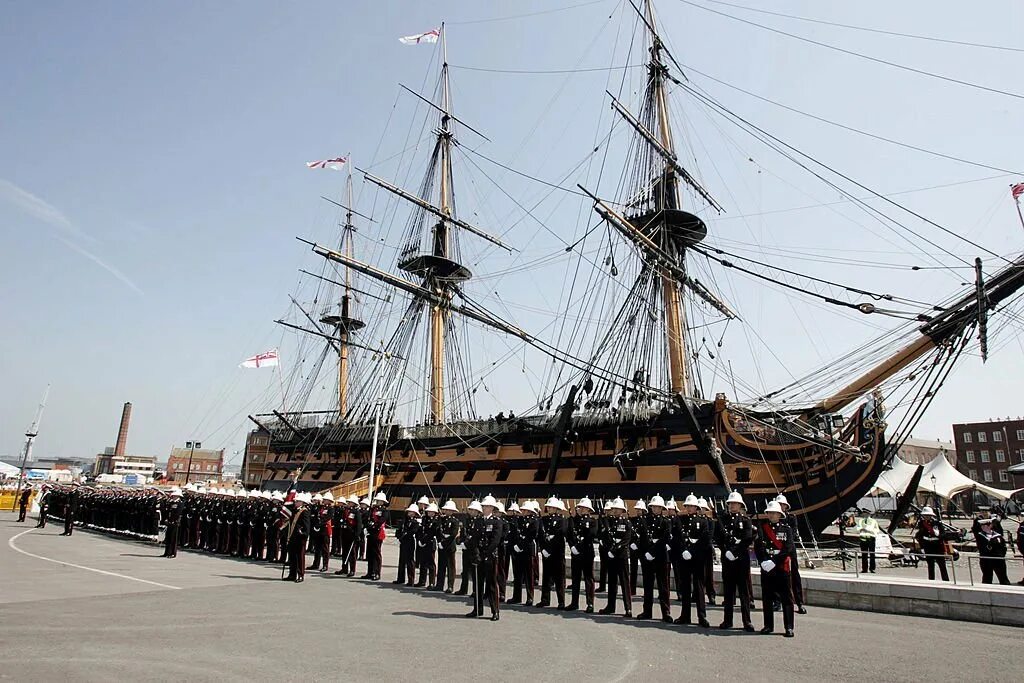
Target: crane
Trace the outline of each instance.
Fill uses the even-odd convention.
[[[39,431],[39,427],[50,389],[50,385],[48,384],[38,408],[34,419],[31,425],[25,433],[26,441],[23,450],[23,454],[17,488],[12,506],[12,511],[17,503],[21,491],[22,485],[25,479],[25,467],[30,456],[34,440]]]

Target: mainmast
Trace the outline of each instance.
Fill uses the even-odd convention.
[[[661,274],[671,392],[688,396],[692,394],[687,362],[687,354],[685,334],[685,312],[677,278],[664,269]],[[646,0],[644,12],[651,36],[650,60],[648,70],[654,97],[653,101],[658,129],[658,143],[674,158],[675,150],[671,131],[667,96],[665,85],[667,69],[662,60],[663,45],[657,32],[651,0]],[[663,157],[662,183],[655,195],[655,211],[659,213],[679,208],[678,184],[674,166],[667,158]],[[682,252],[670,237],[668,230],[661,230],[660,246],[674,259],[678,258],[677,265],[685,271],[685,260]]]
[[[438,133],[440,180],[439,207],[443,215],[433,228],[433,257],[449,260],[449,239],[447,219],[451,217],[452,209],[451,166],[451,142],[449,66],[447,60],[445,29],[443,22],[440,29],[440,40],[442,52],[441,86],[442,110],[441,124]],[[430,421],[441,425],[445,420],[445,389],[444,378],[445,334],[449,313],[446,303],[451,301],[448,287],[439,287],[440,299],[431,305],[430,324],[430,342],[431,364],[430,387]],[[428,273],[426,285],[433,289],[438,283],[432,283],[433,277]]]
[[[352,289],[351,284],[351,269],[346,266],[338,314],[327,314],[321,317],[320,322],[336,328],[338,341],[338,420],[343,422],[348,406],[349,350],[351,344],[350,335],[365,326],[363,322],[352,317],[351,312]],[[353,240],[355,229],[353,222],[353,202],[351,165],[349,165],[349,171],[346,183],[347,194],[346,203],[346,219],[343,227],[340,247],[342,252],[351,259],[353,258]]]

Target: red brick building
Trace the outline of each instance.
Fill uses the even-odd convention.
[[[210,480],[220,480],[223,470],[224,450],[202,449],[199,443],[194,444],[187,442],[185,448],[173,448],[168,460],[167,471],[167,478],[177,484]],[[191,469],[188,468],[191,458]]]
[[[999,488],[1009,489],[1024,486],[1024,481],[1015,483],[1012,476],[1007,470],[1009,466],[1024,462],[1024,418],[1009,418],[1001,420],[991,420],[986,422],[953,424],[954,442],[959,456],[956,468],[974,481]]]

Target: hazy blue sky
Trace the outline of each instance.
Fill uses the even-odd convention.
[[[424,109],[397,87],[431,84],[435,47],[402,47],[396,39],[449,21],[450,61],[456,67],[552,71],[621,64],[633,22],[628,5],[612,0],[529,17],[481,21],[575,5],[583,0],[511,2],[325,1],[301,2],[8,2],[0,10],[0,351],[0,454],[16,454],[46,383],[53,385],[36,455],[90,456],[114,442],[122,402],[135,404],[128,451],[165,458],[171,447],[193,437],[230,452],[242,449],[247,412],[268,408],[276,376],[236,369],[240,359],[270,347],[295,343],[271,321],[285,312],[300,268],[316,265],[294,235],[332,241],[338,216],[318,195],[339,196],[343,174],[308,171],[303,162],[347,153],[389,178],[416,178],[423,165],[399,168],[389,157],[402,151]],[[789,105],[881,135],[1004,169],[1024,169],[1024,99],[939,81],[798,42],[671,0],[656,5],[674,52],[684,65]],[[777,263],[924,300],[940,300],[958,286],[948,276],[800,261],[797,251],[837,249],[868,262],[921,263],[875,235],[883,230],[843,204],[802,211],[776,211],[839,201],[840,196],[700,111],[686,111],[687,130],[679,135],[729,214],[710,228],[730,246],[784,245],[795,249]],[[690,72],[691,79],[731,108],[884,193],[900,192],[899,200],[1003,255],[1020,251],[1024,238],[1006,188],[1020,177],[931,157],[829,127],[750,98]],[[610,72],[520,75],[452,68],[458,114],[488,134],[490,145],[464,132],[462,140],[489,156],[548,180],[560,181],[606,132],[610,114],[604,90],[619,82]],[[790,0],[756,6],[843,23],[1020,48],[1024,11],[1020,2],[884,1],[833,3]],[[809,24],[708,3],[710,7],[807,37],[985,86],[1021,93],[1024,53],[945,44]],[[866,324],[819,321],[814,306],[796,315],[792,299],[759,294],[748,284],[735,287],[745,317],[797,376],[878,333]],[[986,367],[971,357],[956,375],[914,436],[950,438],[950,422],[1024,413],[1018,387],[1024,366],[1018,324],[995,339],[998,351]],[[522,214],[479,173],[463,185],[464,211],[535,255],[558,251],[558,238],[516,221]],[[558,295],[535,278],[509,282],[508,302],[553,309]],[[578,233],[590,207],[560,194],[540,212],[566,221],[565,240]],[[531,206],[549,190],[485,165],[509,193]],[[526,409],[534,394],[510,387],[492,405]],[[972,260],[977,250],[929,228],[929,238]],[[759,384],[774,388],[790,379],[767,358]],[[536,330],[552,320],[520,310],[516,322]],[[374,210],[376,194],[359,181],[360,208]],[[713,390],[733,391],[723,376]]]

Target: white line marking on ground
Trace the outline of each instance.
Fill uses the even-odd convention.
[[[117,573],[72,563],[42,556],[22,550],[16,546],[14,542],[22,536],[30,533],[33,529],[28,529],[10,538],[8,542],[9,547],[19,553],[36,559],[110,576],[121,578],[173,590],[179,590],[182,588],[139,578]]]

